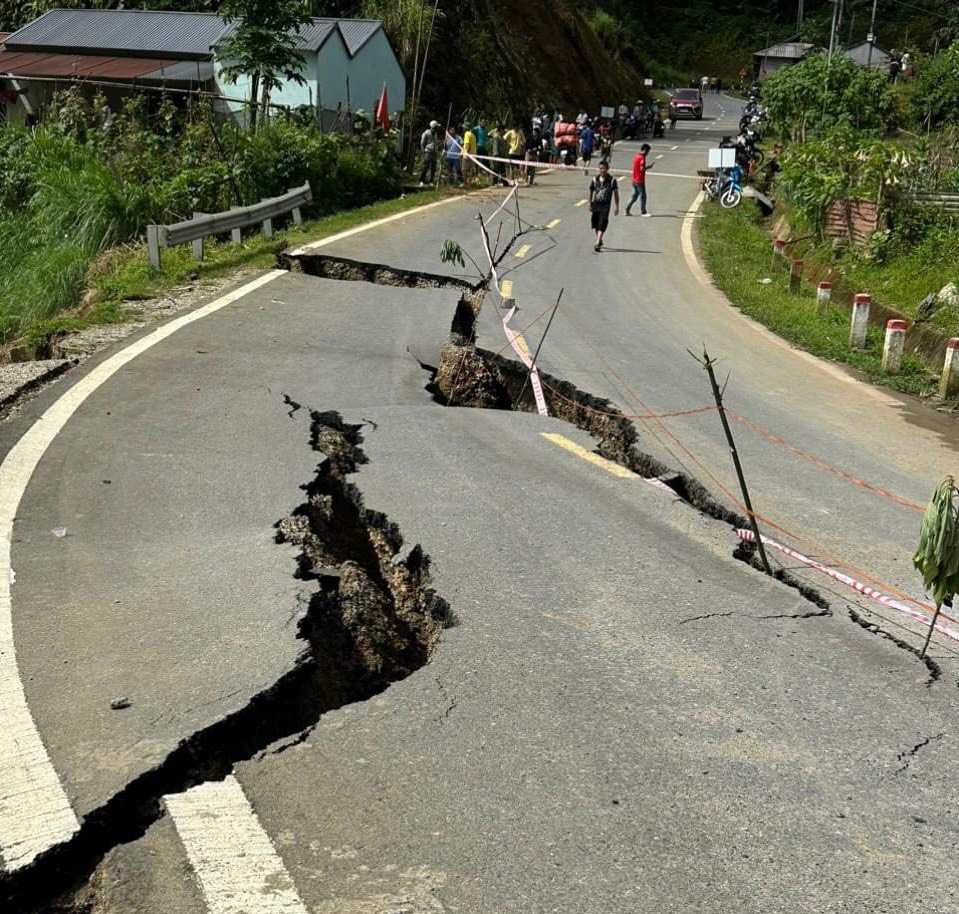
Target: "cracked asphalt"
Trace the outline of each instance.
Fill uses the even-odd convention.
[[[88,397],[42,457],[19,509],[13,545],[13,621],[19,665],[30,710],[75,813],[84,818],[197,731],[238,709],[294,665],[304,649],[295,629],[318,585],[295,577],[295,549],[275,543],[275,524],[299,505],[320,457],[310,446],[310,411],[334,410],[361,427],[367,461],[351,477],[369,510],[382,512],[432,558],[432,583],[457,616],[428,664],[375,698],[325,714],[315,728],[238,764],[233,774],[283,868],[266,880],[256,910],[346,914],[454,912],[894,912],[959,911],[953,867],[957,798],[951,762],[956,722],[954,674],[930,684],[928,671],[911,653],[849,621],[846,594],[828,592],[832,615],[733,558],[733,531],[638,479],[614,475],[543,438],[549,431],[590,449],[596,442],[567,424],[526,414],[439,407],[425,389],[429,365],[448,334],[459,291],[398,288],[288,274],[181,330],[133,360]],[[509,259],[522,326],[553,298],[559,286],[618,374],[669,406],[705,401],[704,380],[680,358],[684,344],[708,332],[734,352],[742,411],[914,498],[951,452],[950,428],[924,419],[922,454],[899,452],[912,414],[770,342],[689,277],[679,251],[679,219],[620,220],[610,238],[630,253],[591,254],[579,178],[546,174],[523,201],[525,219],[563,218],[524,258]],[[95,911],[151,913],[251,910],[215,892],[243,869],[224,859],[200,861],[169,814],[138,839],[112,848],[92,879]],[[758,447],[743,458],[763,501],[817,527],[835,548],[856,542],[906,584],[899,560],[908,525],[884,503]],[[493,208],[498,197],[487,193],[330,246],[325,252],[436,273],[441,240],[454,236],[479,257],[471,207]],[[543,369],[637,411],[624,389],[558,321],[544,350]],[[1,432],[7,447],[97,359],[49,388]],[[663,161],[671,171],[694,170],[710,135],[683,125],[675,138],[694,147]],[[684,213],[693,189],[663,177],[650,202]],[[680,427],[707,456],[724,448],[707,415]],[[488,302],[480,317],[479,344],[496,351],[504,344]]]

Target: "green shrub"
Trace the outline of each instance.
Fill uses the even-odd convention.
[[[89,103],[73,91],[57,95],[50,124],[32,131],[10,128],[0,132],[0,245],[4,251],[4,270],[0,278],[0,341],[23,332],[29,325],[77,304],[83,291],[90,262],[106,249],[138,239],[148,223],[168,223],[190,217],[194,211],[216,212],[241,202],[248,205],[309,181],[314,193],[313,211],[323,215],[399,194],[400,172],[391,141],[322,133],[313,125],[288,118],[263,126],[253,136],[230,124],[214,128],[211,110],[203,106],[181,113],[166,99],[150,113],[142,99],[130,99],[121,111],[106,118],[102,99]]]

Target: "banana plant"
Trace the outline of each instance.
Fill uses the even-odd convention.
[[[936,609],[920,655],[924,657],[943,603],[951,604],[952,598],[959,590],[959,508],[956,503],[959,495],[953,476],[947,476],[942,480],[930,500],[922,521],[917,549],[912,562],[922,576],[925,590],[932,593],[936,604]]]

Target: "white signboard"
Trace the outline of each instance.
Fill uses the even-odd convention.
[[[728,148],[722,147],[708,149],[708,168],[713,169],[723,168],[721,169],[732,168],[736,165],[736,152],[735,148]]]
[[[644,86],[649,87],[653,86],[654,82],[652,78],[645,78],[644,81]]]
[[[601,111],[601,117],[606,119],[613,118],[615,114],[615,109],[611,106],[602,106]]]

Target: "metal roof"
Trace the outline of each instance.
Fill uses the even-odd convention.
[[[13,33],[7,32],[0,32],[0,44],[2,44],[7,37]]]
[[[871,61],[871,66],[875,68],[887,66],[890,60],[890,55],[878,45],[874,43],[872,47],[872,54],[869,53],[869,47],[870,43],[867,41],[862,41],[845,49],[844,55],[863,66],[867,65],[867,61]]]
[[[812,43],[796,42],[786,42],[755,52],[753,56],[778,58],[785,59],[800,59],[808,54],[814,47]]]
[[[300,29],[297,39],[297,50],[317,52],[334,32],[338,30],[350,56],[354,56],[382,26],[382,22],[378,20],[342,19],[323,17],[316,17]],[[229,37],[237,26],[237,22],[231,22],[216,43],[221,43]]]
[[[355,55],[382,26],[382,22],[378,20],[346,19],[339,19],[338,26],[351,57]]]
[[[76,79],[100,79],[107,80],[153,82],[205,83],[213,78],[213,64],[208,62],[138,57],[115,57],[100,55],[56,54],[41,52],[20,52],[0,49],[0,73],[23,78],[34,77]]]
[[[183,59],[210,57],[213,46],[228,27],[216,14],[129,10],[75,10],[53,9],[9,36],[5,42],[7,49],[36,50],[110,51],[122,54],[154,54]]]

